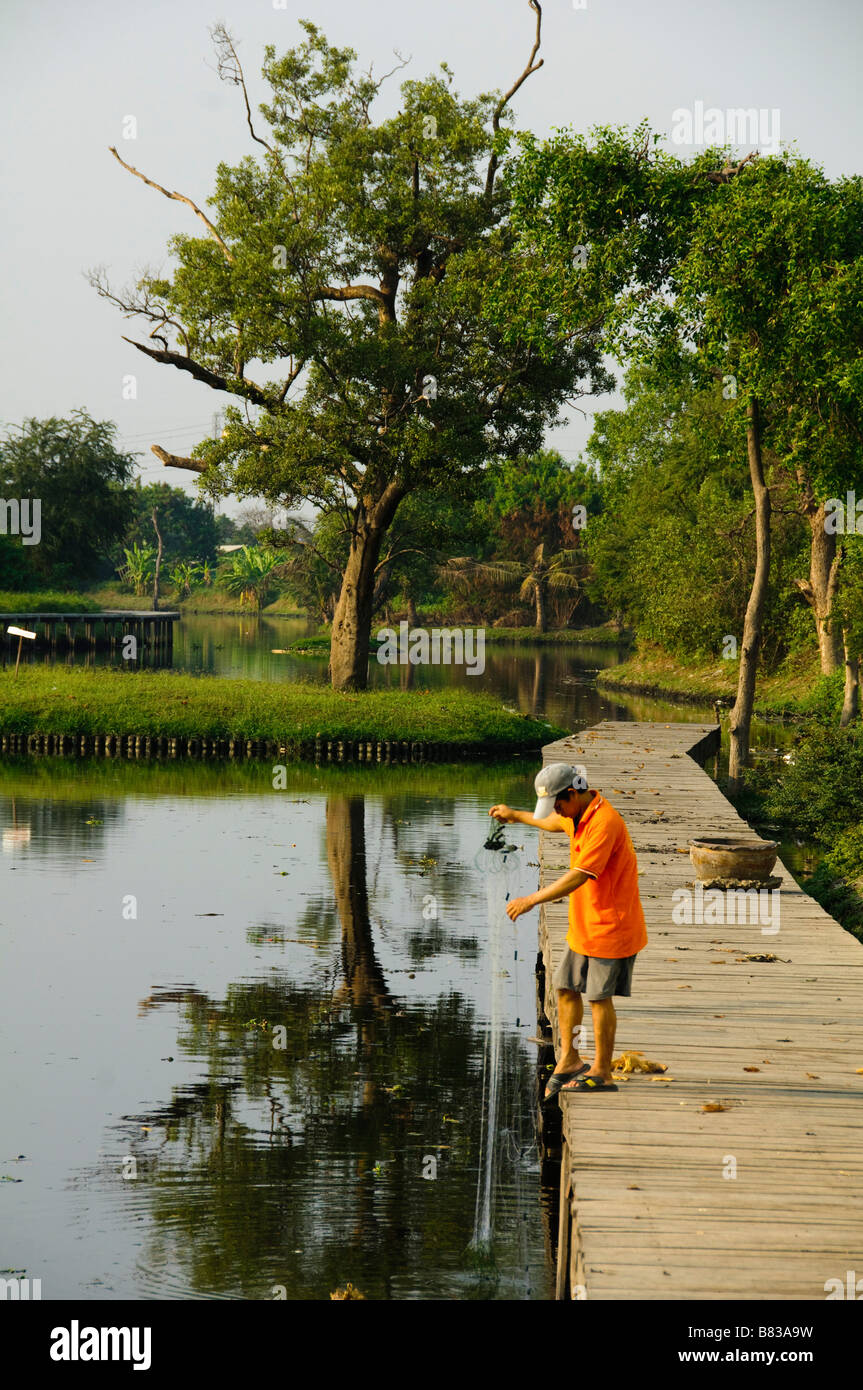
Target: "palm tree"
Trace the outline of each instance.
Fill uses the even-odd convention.
[[[283,570],[284,558],[264,547],[245,546],[233,554],[221,574],[218,582],[231,593],[239,595],[241,603],[253,606],[259,612],[280,594],[280,586],[275,582]]]
[[[529,564],[506,560],[485,562],[469,557],[456,557],[449,559],[439,572],[461,592],[472,592],[478,579],[505,593],[518,587],[520,600],[534,602],[536,614],[536,630],[544,633],[547,629],[546,597],[550,590],[561,592],[581,592],[582,580],[573,567],[583,562],[583,554],[577,550],[562,550],[548,556],[546,542],[541,542],[534,551]]]

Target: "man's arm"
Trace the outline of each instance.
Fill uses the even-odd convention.
[[[570,869],[556,881],[545,888],[525,897],[513,899],[507,906],[506,910],[509,917],[513,920],[543,903],[558,900],[577,890],[577,889],[592,876],[577,869]]]
[[[499,804],[490,809],[489,814],[496,819],[505,823],[521,823],[542,830],[554,833],[565,833],[566,829],[562,818],[554,811],[548,817],[540,819],[535,818],[531,813],[511,808],[504,804]]]

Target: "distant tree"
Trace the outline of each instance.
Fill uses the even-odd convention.
[[[137,486],[131,491],[133,514],[123,538],[123,548],[152,541],[154,535],[152,519],[153,508],[157,507],[159,526],[163,539],[163,564],[169,567],[182,560],[193,561],[215,561],[219,539],[218,526],[210,507],[203,499],[191,497],[180,488],[164,483],[141,485],[139,480]]]
[[[540,542],[526,563],[515,561],[481,561],[468,557],[452,557],[444,567],[444,573],[455,586],[468,593],[478,580],[487,582],[493,589],[505,592],[517,589],[520,600],[533,602],[535,606],[535,624],[537,631],[545,633],[547,629],[547,603],[549,594],[564,593],[574,595],[582,591],[584,578],[579,551],[572,549],[550,553],[544,542]]]
[[[35,584],[72,586],[111,574],[112,562],[108,556],[124,534],[132,510],[131,491],[127,486],[136,465],[135,457],[116,448],[116,424],[95,421],[84,409],[75,409],[69,418],[26,419],[21,427],[13,427],[0,442],[0,497],[41,499],[41,542],[27,548],[26,564]]]
[[[529,456],[504,461],[499,468],[489,474],[486,497],[477,504],[477,512],[486,524],[487,547],[501,544],[504,554],[526,562],[541,543],[551,550],[582,547],[587,531],[587,521],[601,512],[601,486],[597,473],[585,463],[568,464],[557,451],[548,448]]]

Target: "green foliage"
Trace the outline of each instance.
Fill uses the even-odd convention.
[[[40,590],[36,591],[0,591],[0,612],[68,612],[82,613],[101,611],[103,604],[74,592],[64,592],[53,590]]]
[[[844,729],[818,724],[795,741],[791,755],[793,761],[783,765],[776,785],[768,794],[765,805],[768,815],[793,825],[827,845],[831,845],[837,833],[859,824],[863,797],[863,726]]]
[[[125,561],[118,569],[119,578],[130,587],[136,596],[143,596],[152,590],[154,579],[157,554],[155,547],[146,544],[142,546],[136,543],[124,551]]]
[[[200,564],[194,562],[180,561],[170,571],[169,577],[177,592],[178,597],[183,598],[190,596],[194,587],[202,581],[202,568]]]
[[[162,565],[168,567],[179,561],[215,561],[220,537],[210,506],[201,499],[189,497],[182,489],[163,483],[144,485],[131,490],[132,516],[123,538],[123,547],[155,544],[155,533],[152,521],[153,507],[157,509],[157,520],[163,543]]]
[[[96,421],[83,409],[76,409],[69,418],[26,419],[22,426],[9,430],[0,443],[0,496],[41,499],[41,543],[26,548],[26,574],[0,572],[6,583],[28,581],[27,587],[60,586],[95,577],[105,577],[112,567],[105,558],[122,536],[131,511],[131,492],[125,487],[135,465],[134,456],[119,451],[115,445],[116,424]],[[6,547],[0,553],[0,564],[4,564]]]
[[[716,387],[701,387],[682,361],[674,372],[637,364],[626,374],[626,409],[600,412],[585,452],[599,472],[603,510],[586,528],[593,573],[588,592],[610,612],[619,613],[636,628],[640,638],[681,656],[721,655],[725,635],[740,638],[756,555],[747,475],[740,463],[740,437],[731,407]],[[767,606],[765,661],[773,665],[786,651],[785,626],[801,606],[792,576],[807,568],[805,527],[799,517],[778,513],[774,527],[773,566]]]
[[[259,612],[276,598],[281,591],[278,576],[284,560],[275,552],[264,547],[243,546],[241,550],[231,555],[219,573],[218,583],[230,593],[240,597],[241,604],[252,606]]]

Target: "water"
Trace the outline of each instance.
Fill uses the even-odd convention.
[[[535,1153],[508,1163],[496,1185],[492,1275],[476,1269],[470,1251],[484,1149],[483,1069],[492,1025],[508,1127],[527,1133],[530,1127],[535,919],[520,918],[506,978],[490,972],[486,883],[464,852],[485,839],[493,800],[524,800],[524,774],[517,764],[486,773],[438,767],[383,770],[291,769],[286,792],[273,792],[266,768],[124,766],[45,761],[0,764],[0,814],[6,835],[0,866],[0,917],[5,945],[0,998],[4,1067],[0,1164],[4,1203],[1,1265],[42,1279],[43,1297],[128,1298],[324,1298],[350,1281],[369,1298],[548,1298],[550,1288]],[[536,871],[519,869],[522,892]]]
[[[549,1299],[553,1294],[554,1205],[542,1199],[533,1127],[536,911],[510,923],[505,899],[536,887],[537,836],[522,827],[506,827],[506,841],[523,846],[506,857],[483,851],[492,803],[532,804],[533,759],[478,767],[290,767],[287,790],[275,792],[265,765],[46,760],[0,760],[0,915],[5,964],[0,983],[0,1036],[6,1061],[0,1094],[2,1237],[0,1265],[42,1280],[43,1298],[325,1298],[348,1282],[375,1299]],[[461,683],[574,730],[608,718],[713,720],[711,709],[602,695],[594,684],[596,667],[622,659],[623,652],[487,647],[487,672],[474,679],[446,667],[421,674],[423,684]],[[183,620],[179,656],[226,675],[292,678],[268,648],[286,645],[286,636],[233,619]],[[767,753],[791,734],[775,725],[755,725],[755,742]],[[296,662],[305,678],[324,679],[324,662]],[[406,673],[374,666],[375,681],[399,682]]]

